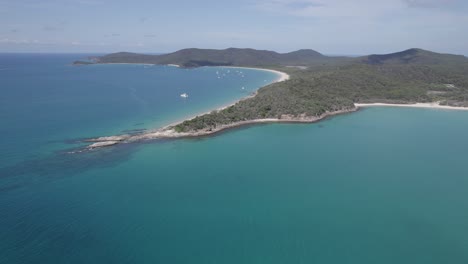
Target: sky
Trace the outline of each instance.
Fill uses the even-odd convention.
[[[0,0],[0,52],[48,52],[107,53],[121,51],[156,53],[170,52],[190,47],[222,49],[230,47],[263,49],[285,52],[301,49],[313,49],[325,54],[354,55],[390,53],[411,48],[421,48],[438,52],[468,55],[468,0],[259,0],[239,0],[235,1],[209,0],[172,0],[168,1],[152,0],[123,1],[119,0]]]

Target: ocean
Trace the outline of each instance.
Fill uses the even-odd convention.
[[[68,154],[69,150],[80,146],[79,139],[158,127],[216,108],[243,97],[277,78],[274,74],[262,71],[219,68],[180,69],[166,66],[114,65],[70,66],[70,62],[86,55],[72,54],[1,54],[0,59],[0,138],[0,263],[402,263],[468,263],[468,173],[465,135],[468,130],[468,112],[458,111],[386,107],[364,109],[355,113],[337,116],[315,124],[264,124],[233,129],[211,137],[155,141],[123,145],[84,153]],[[189,98],[180,98],[181,93],[187,93]]]

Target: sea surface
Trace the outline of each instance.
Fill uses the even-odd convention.
[[[118,146],[90,152],[67,154],[67,150],[79,147],[78,139],[161,126],[223,105],[243,97],[277,78],[274,74],[262,71],[221,68],[203,68],[188,70],[165,66],[117,65],[69,66],[70,62],[86,55],[1,54],[0,63],[0,263],[322,263],[400,263],[468,263],[468,140],[468,112],[458,111],[383,107],[364,109],[356,113],[338,116],[315,124],[274,124],[250,126],[231,130],[212,137],[156,141]],[[190,95],[185,99],[180,97],[181,92]]]

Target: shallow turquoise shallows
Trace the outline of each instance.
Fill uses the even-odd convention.
[[[65,65],[66,60],[77,59],[70,55],[45,55],[52,68],[40,67],[15,75],[0,71],[1,102],[0,223],[0,263],[308,263],[413,264],[468,263],[468,140],[468,112],[421,109],[370,108],[314,124],[274,124],[245,127],[201,139],[168,140],[120,146],[87,153],[69,154],[64,152],[76,138],[112,133],[146,126],[162,124],[242,97],[242,85],[254,91],[266,80],[270,83],[276,76],[263,72],[249,71],[244,78],[252,78],[246,83],[239,76],[227,81],[226,89],[216,94],[217,71],[228,70],[217,68],[183,70],[166,67],[107,65],[74,68]],[[139,94],[140,84],[152,83],[155,75],[164,80],[174,101],[165,108],[150,107],[147,111],[132,109],[138,105],[128,89],[121,88],[122,97],[110,87],[124,87],[132,81],[139,99],[150,101],[160,93]],[[198,89],[207,89],[195,108],[190,101],[180,102],[180,93],[187,92],[194,102]],[[49,90],[41,81],[56,83],[54,78],[62,78],[60,87]],[[30,80],[29,94],[14,85]],[[75,79],[64,73],[52,75],[59,70],[81,72]],[[94,114],[102,101],[104,114]],[[12,97],[5,83],[18,94]],[[24,100],[16,106],[11,98]],[[58,97],[57,90],[69,89]],[[110,78],[95,80],[103,74]],[[162,117],[152,118],[152,111]],[[186,80],[186,86],[176,82]]]

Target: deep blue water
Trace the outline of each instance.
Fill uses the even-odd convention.
[[[181,70],[173,68],[145,68],[141,66],[107,65],[77,68],[66,66],[67,57],[46,58],[53,72],[62,69],[58,77],[43,67],[28,70],[20,65],[24,75],[0,73],[1,89],[8,83],[11,91],[2,93],[2,119],[10,125],[1,127],[2,166],[0,172],[0,263],[390,263],[468,263],[468,143],[465,139],[468,128],[468,112],[419,109],[371,108],[314,124],[273,124],[247,127],[229,131],[214,137],[151,142],[143,144],[127,145],[92,152],[70,155],[59,150],[70,146],[63,140],[122,131],[140,123],[157,125],[238,97],[243,80],[224,80],[232,86],[216,95],[216,69]],[[134,87],[141,98],[153,102],[159,95],[174,99],[166,108],[158,108],[163,102],[152,105],[147,112],[133,109],[141,104],[135,102],[128,87]],[[251,89],[255,89],[268,77],[249,72]],[[195,100],[198,90],[183,87],[213,87]],[[191,101],[178,101],[181,91],[189,92]],[[75,71],[80,74],[68,82],[64,76],[71,77]],[[42,83],[61,83],[55,89]],[[11,98],[22,101],[16,108]],[[33,137],[22,142],[21,134]],[[184,85],[178,81],[193,78]],[[158,86],[159,82],[167,83],[167,87]],[[11,92],[15,97],[5,98]]]

